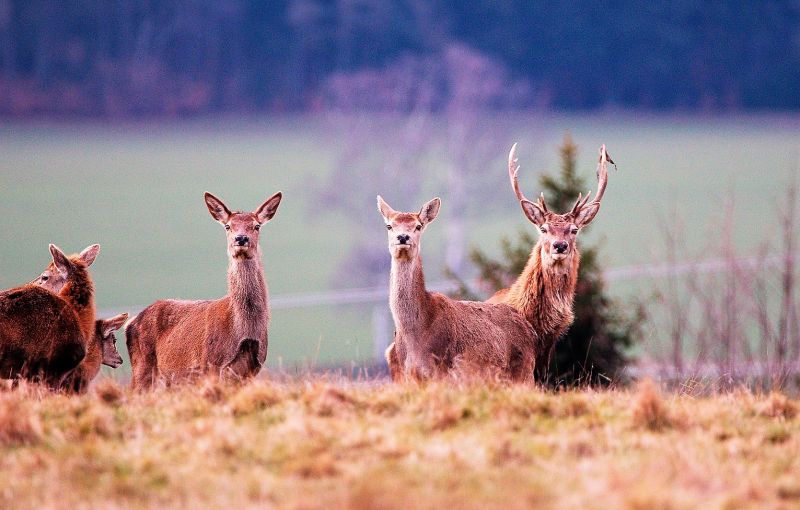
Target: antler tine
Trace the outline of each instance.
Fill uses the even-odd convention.
[[[548,210],[543,192],[542,192],[537,202],[542,210],[546,213]]]
[[[601,201],[606,188],[608,175],[607,166],[608,162],[614,163],[606,151],[604,143],[599,150],[599,159],[597,171],[598,183],[598,189],[593,202],[598,203]],[[584,198],[580,193],[576,203],[571,212],[575,214],[588,204],[591,193],[590,190]]]
[[[589,199],[591,195],[591,191],[588,191],[585,197],[580,192],[576,202],[571,211],[572,214],[575,214],[588,203]]]
[[[524,195],[519,187],[518,176],[519,167],[516,155],[517,144],[515,143],[512,147],[509,153],[508,167],[509,169],[509,176],[513,190],[519,201],[528,200]]]
[[[602,199],[606,188],[608,177],[607,163],[615,164],[607,152],[604,143],[599,150],[599,160],[597,172],[598,182],[598,189],[594,201],[599,203]]]

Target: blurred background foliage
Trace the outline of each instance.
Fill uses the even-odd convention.
[[[74,0],[0,0],[0,115],[168,116],[218,112],[319,110],[325,106],[339,75],[378,69],[409,59],[443,61],[453,48],[467,48],[509,69],[508,79],[519,83],[515,101],[531,107],[569,109],[615,108],[688,111],[798,109],[800,97],[800,4],[792,0],[703,2],[688,1],[652,2],[638,0],[567,2],[516,0],[293,0]],[[445,108],[449,89],[444,85],[430,99],[433,108]],[[376,87],[397,85],[380,79],[371,82]],[[370,107],[385,108],[384,101]]]

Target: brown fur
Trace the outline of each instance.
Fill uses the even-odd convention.
[[[530,257],[523,271],[513,285],[494,294],[486,303],[505,303],[520,311],[527,319],[536,331],[538,341],[536,352],[537,378],[541,379],[548,367],[554,351],[557,340],[561,338],[574,320],[573,306],[580,256],[577,249],[573,249],[567,259],[555,264],[547,264],[543,259],[541,252],[545,249],[541,240],[533,248]]]
[[[549,211],[543,196],[535,203],[527,200],[519,188],[516,148],[514,144],[509,155],[509,175],[513,189],[527,218],[539,228],[540,236],[523,271],[511,287],[496,292],[486,303],[505,303],[520,311],[532,325],[539,341],[536,352],[536,378],[541,381],[545,378],[558,340],[562,337],[574,320],[573,305],[580,261],[576,240],[579,229],[589,224],[597,214],[607,181],[606,161],[611,161],[605,150],[605,146],[601,146],[598,170],[598,192],[594,201],[589,202],[589,194],[584,197],[580,196],[570,213],[560,214]]]
[[[0,377],[42,380],[54,389],[60,387],[63,379],[77,367],[86,355],[87,339],[93,336],[95,315],[94,288],[88,270],[88,264],[79,254],[68,258],[57,248],[51,245],[51,252],[59,264],[51,263],[47,270],[58,271],[65,277],[60,292],[56,294],[34,282],[0,293]]]
[[[127,319],[128,314],[122,314],[106,320],[100,319],[96,320],[94,333],[86,349],[86,356],[77,368],[65,378],[62,385],[65,389],[78,393],[85,393],[91,382],[99,373],[102,363],[115,369],[122,364],[122,359],[116,348],[114,331],[120,328]]]
[[[438,213],[438,198],[425,205],[419,214],[394,212],[379,196],[379,207],[389,227],[389,242],[392,259],[390,290],[390,305],[396,328],[395,341],[386,353],[393,380],[413,379],[423,380],[448,376],[494,378],[513,381],[530,381],[533,375],[535,338],[532,327],[521,314],[508,305],[458,301],[426,290],[419,243],[422,230]],[[408,244],[398,244],[399,236],[409,236]]]
[[[204,373],[213,373],[239,379],[251,377],[259,372],[267,357],[269,312],[268,295],[258,242],[260,226],[273,217],[282,196],[278,192],[253,213],[232,212],[216,197],[206,193],[206,202],[212,216],[225,226],[227,231],[229,263],[228,274],[228,294],[221,299],[210,301],[189,301],[167,300],[158,301],[148,307],[129,323],[126,329],[127,344],[132,366],[132,385],[136,390],[149,388],[161,377],[168,383],[185,379]],[[237,244],[236,237],[247,235],[249,240],[246,246]]]

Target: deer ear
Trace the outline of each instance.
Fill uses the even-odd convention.
[[[583,227],[589,224],[595,217],[599,210],[600,203],[596,202],[591,203],[586,205],[580,209],[575,218],[575,222],[578,227]]]
[[[539,226],[543,225],[546,221],[544,211],[540,207],[540,206],[528,200],[524,199],[520,200],[520,204],[526,217],[533,223]]]
[[[123,313],[116,316],[106,319],[102,320],[102,331],[103,337],[106,337],[116,330],[120,329],[128,317],[128,313]]]
[[[436,197],[423,205],[419,213],[419,217],[421,222],[426,225],[434,220],[438,214],[440,208],[441,202],[440,198]]]
[[[261,224],[265,223],[271,219],[275,214],[282,199],[282,192],[277,192],[263,203],[254,213]]]
[[[206,205],[212,217],[217,221],[223,224],[227,222],[232,213],[231,212],[222,201],[210,193],[206,192],[204,195]]]
[[[56,268],[63,277],[66,277],[74,265],[72,263],[68,258],[58,247],[53,244],[50,244],[49,247],[53,260],[53,262]]]
[[[99,253],[100,248],[100,244],[93,244],[82,251],[79,256],[88,268],[94,261]]]
[[[389,206],[379,194],[377,200],[378,209],[384,219],[387,223],[391,221],[392,216],[397,212]]]

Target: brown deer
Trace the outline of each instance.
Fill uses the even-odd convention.
[[[227,238],[228,268],[228,294],[219,300],[193,301],[161,300],[147,307],[126,326],[127,345],[132,363],[132,386],[136,389],[150,388],[160,376],[168,383],[203,373],[215,373],[241,379],[253,376],[259,372],[267,356],[269,312],[268,291],[264,276],[259,240],[260,228],[274,216],[283,195],[278,191],[253,212],[231,212],[223,202],[209,193],[205,193],[205,202],[212,217],[224,226]]]
[[[99,252],[99,245],[92,245],[79,254],[68,257],[59,249],[51,243],[50,250],[53,260],[44,272],[31,283],[0,293],[0,377],[14,379],[22,378],[43,381],[54,389],[60,388],[63,381],[84,359],[88,341],[94,333],[95,321],[94,288],[88,270]],[[42,286],[52,279],[47,289]]]
[[[513,190],[527,218],[538,227],[540,234],[537,242],[523,271],[511,287],[496,292],[487,303],[505,303],[520,311],[532,325],[541,343],[536,356],[536,380],[544,379],[555,349],[556,342],[563,335],[574,320],[573,305],[580,259],[576,244],[576,237],[579,231],[593,220],[598,212],[607,182],[607,162],[612,162],[605,149],[605,145],[601,146],[597,173],[598,179],[598,192],[590,203],[590,192],[584,197],[579,194],[577,201],[569,213],[559,214],[548,210],[543,193],[535,203],[527,199],[520,189],[518,179],[519,169],[515,143],[509,154],[509,176]]]
[[[62,384],[63,388],[76,393],[85,393],[91,382],[98,374],[102,364],[116,369],[124,362],[116,347],[116,339],[113,331],[120,329],[129,316],[126,312],[107,319],[96,319],[94,334],[87,347],[85,358],[74,371],[67,375]]]
[[[84,393],[90,383],[99,372],[102,363],[115,369],[122,364],[122,359],[116,348],[115,339],[113,332],[120,328],[129,315],[125,313],[107,319],[96,319],[92,333],[87,340],[85,357],[74,371],[65,377],[61,385],[62,388],[79,393]],[[55,264],[50,264],[44,272],[32,282],[55,293],[61,292],[66,284],[66,279],[63,274],[56,270]],[[89,251],[84,260],[88,260]]]
[[[394,380],[412,379],[421,380],[450,376],[461,377],[490,377],[513,381],[530,381],[533,375],[535,339],[532,327],[519,312],[507,305],[453,300],[441,294],[426,291],[420,248],[421,236],[428,224],[436,218],[440,207],[440,199],[436,198],[426,203],[418,213],[396,212],[378,195],[378,208],[384,219],[388,230],[388,243],[391,256],[390,306],[396,329],[395,342],[387,350],[387,358]]]

